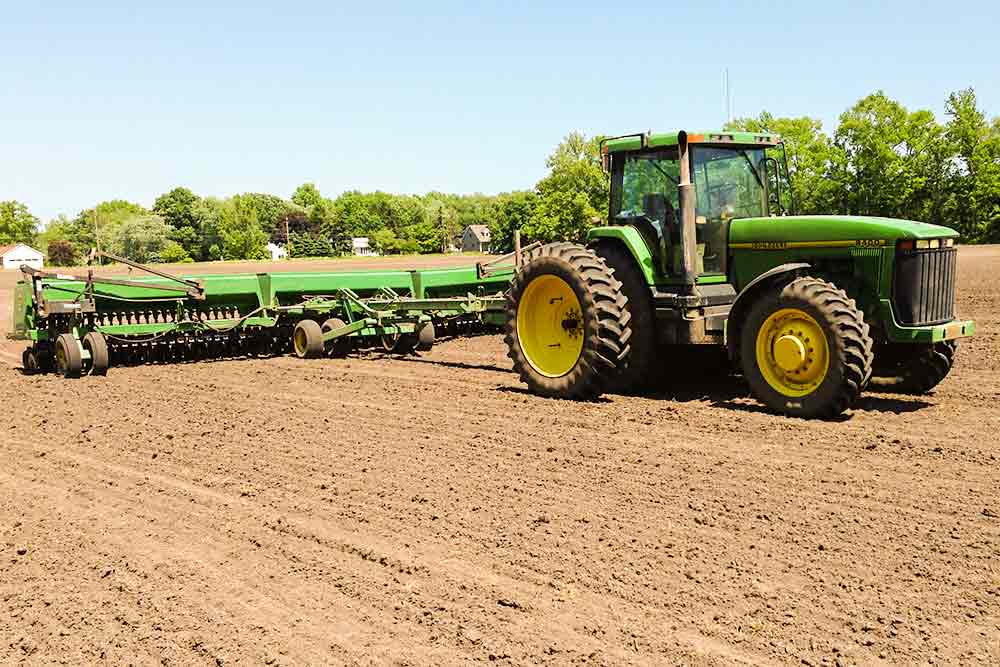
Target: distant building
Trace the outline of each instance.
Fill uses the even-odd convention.
[[[21,243],[9,245],[0,246],[0,257],[3,269],[19,269],[21,265],[27,265],[36,269],[42,269],[44,256],[41,252]]]
[[[484,225],[469,225],[464,231],[462,235],[462,252],[474,252],[491,253],[491,233],[488,227]]]
[[[270,254],[272,260],[277,260],[286,259],[288,255],[286,248],[283,247],[272,242],[267,243],[267,249]]]
[[[358,256],[374,256],[378,254],[370,246],[368,237],[354,237],[352,240],[352,254]]]

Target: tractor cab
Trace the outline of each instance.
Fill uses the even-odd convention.
[[[609,222],[612,226],[631,226],[639,232],[650,254],[657,283],[716,282],[727,274],[729,224],[733,219],[765,217],[790,214],[792,206],[783,144],[777,136],[739,132],[691,134],[680,132],[671,134],[641,134],[612,138],[601,143],[604,166],[611,174]],[[685,234],[685,219],[690,220],[692,228]]]

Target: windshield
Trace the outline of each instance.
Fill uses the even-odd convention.
[[[697,147],[693,150],[693,168],[692,179],[695,183],[697,196],[696,215],[707,221],[727,221],[734,218],[763,217],[767,215],[767,203],[764,184],[766,176],[764,148],[737,148]]]

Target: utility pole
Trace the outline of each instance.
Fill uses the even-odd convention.
[[[439,227],[441,231],[441,250],[442,254],[447,253],[447,235],[444,224],[443,211],[443,205],[439,209],[438,221]]]
[[[95,205],[94,212],[94,223],[95,245],[98,255],[97,254],[98,263],[101,264],[102,262],[100,253],[101,249],[100,247],[99,232],[98,218],[99,214],[99,207]]]
[[[289,221],[288,223],[289,216],[287,213],[284,218],[284,222],[286,235],[286,256],[289,260],[291,257],[291,244],[289,232]]]

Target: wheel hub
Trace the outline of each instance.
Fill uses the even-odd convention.
[[[802,340],[792,333],[786,333],[777,338],[773,346],[773,352],[775,360],[780,368],[787,372],[793,372],[805,363],[806,359],[806,348]]]
[[[808,313],[797,308],[783,308],[771,314],[760,327],[757,338],[757,365],[766,381],[776,390],[788,397],[803,397],[815,390],[825,379],[829,368],[829,350],[825,335],[819,323]]]

